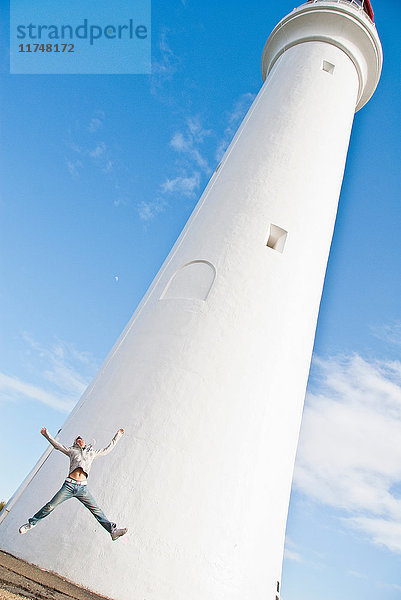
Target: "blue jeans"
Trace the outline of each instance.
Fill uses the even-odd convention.
[[[65,481],[63,485],[53,498],[38,511],[33,517],[29,519],[29,523],[34,525],[39,521],[47,516],[61,503],[70,498],[76,498],[89,510],[101,525],[110,533],[116,526],[116,524],[109,521],[99,507],[91,494],[88,490],[86,485],[80,485]]]

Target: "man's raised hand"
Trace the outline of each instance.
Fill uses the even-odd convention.
[[[47,433],[47,429],[46,427],[42,427],[40,431],[41,434],[45,436]]]
[[[124,434],[124,430],[125,429],[121,428],[117,431],[117,434],[121,435],[120,436]]]

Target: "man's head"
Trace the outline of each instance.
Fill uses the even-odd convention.
[[[84,449],[86,445],[82,437],[78,436],[75,440],[75,442],[80,448]]]

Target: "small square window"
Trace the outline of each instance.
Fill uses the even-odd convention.
[[[322,66],[322,70],[330,74],[332,74],[334,73],[335,65],[325,60],[323,60]]]
[[[271,223],[269,233],[266,245],[271,248],[281,253],[283,252],[287,237],[287,231],[286,231],[278,226]]]

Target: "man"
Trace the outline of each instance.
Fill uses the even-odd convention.
[[[124,429],[119,429],[108,446],[101,450],[95,450],[92,445],[86,446],[85,442],[79,435],[74,441],[72,447],[67,447],[54,439],[44,426],[40,432],[55,448],[68,456],[70,460],[69,474],[61,488],[50,501],[46,504],[25,524],[20,527],[19,533],[24,534],[31,529],[36,526],[38,522],[50,514],[59,504],[68,499],[74,497],[78,499],[93,515],[97,520],[110,534],[113,541],[116,540],[127,532],[127,528],[118,529],[115,523],[110,522],[99,507],[87,488],[87,478],[92,465],[93,460],[110,452],[124,433]]]

